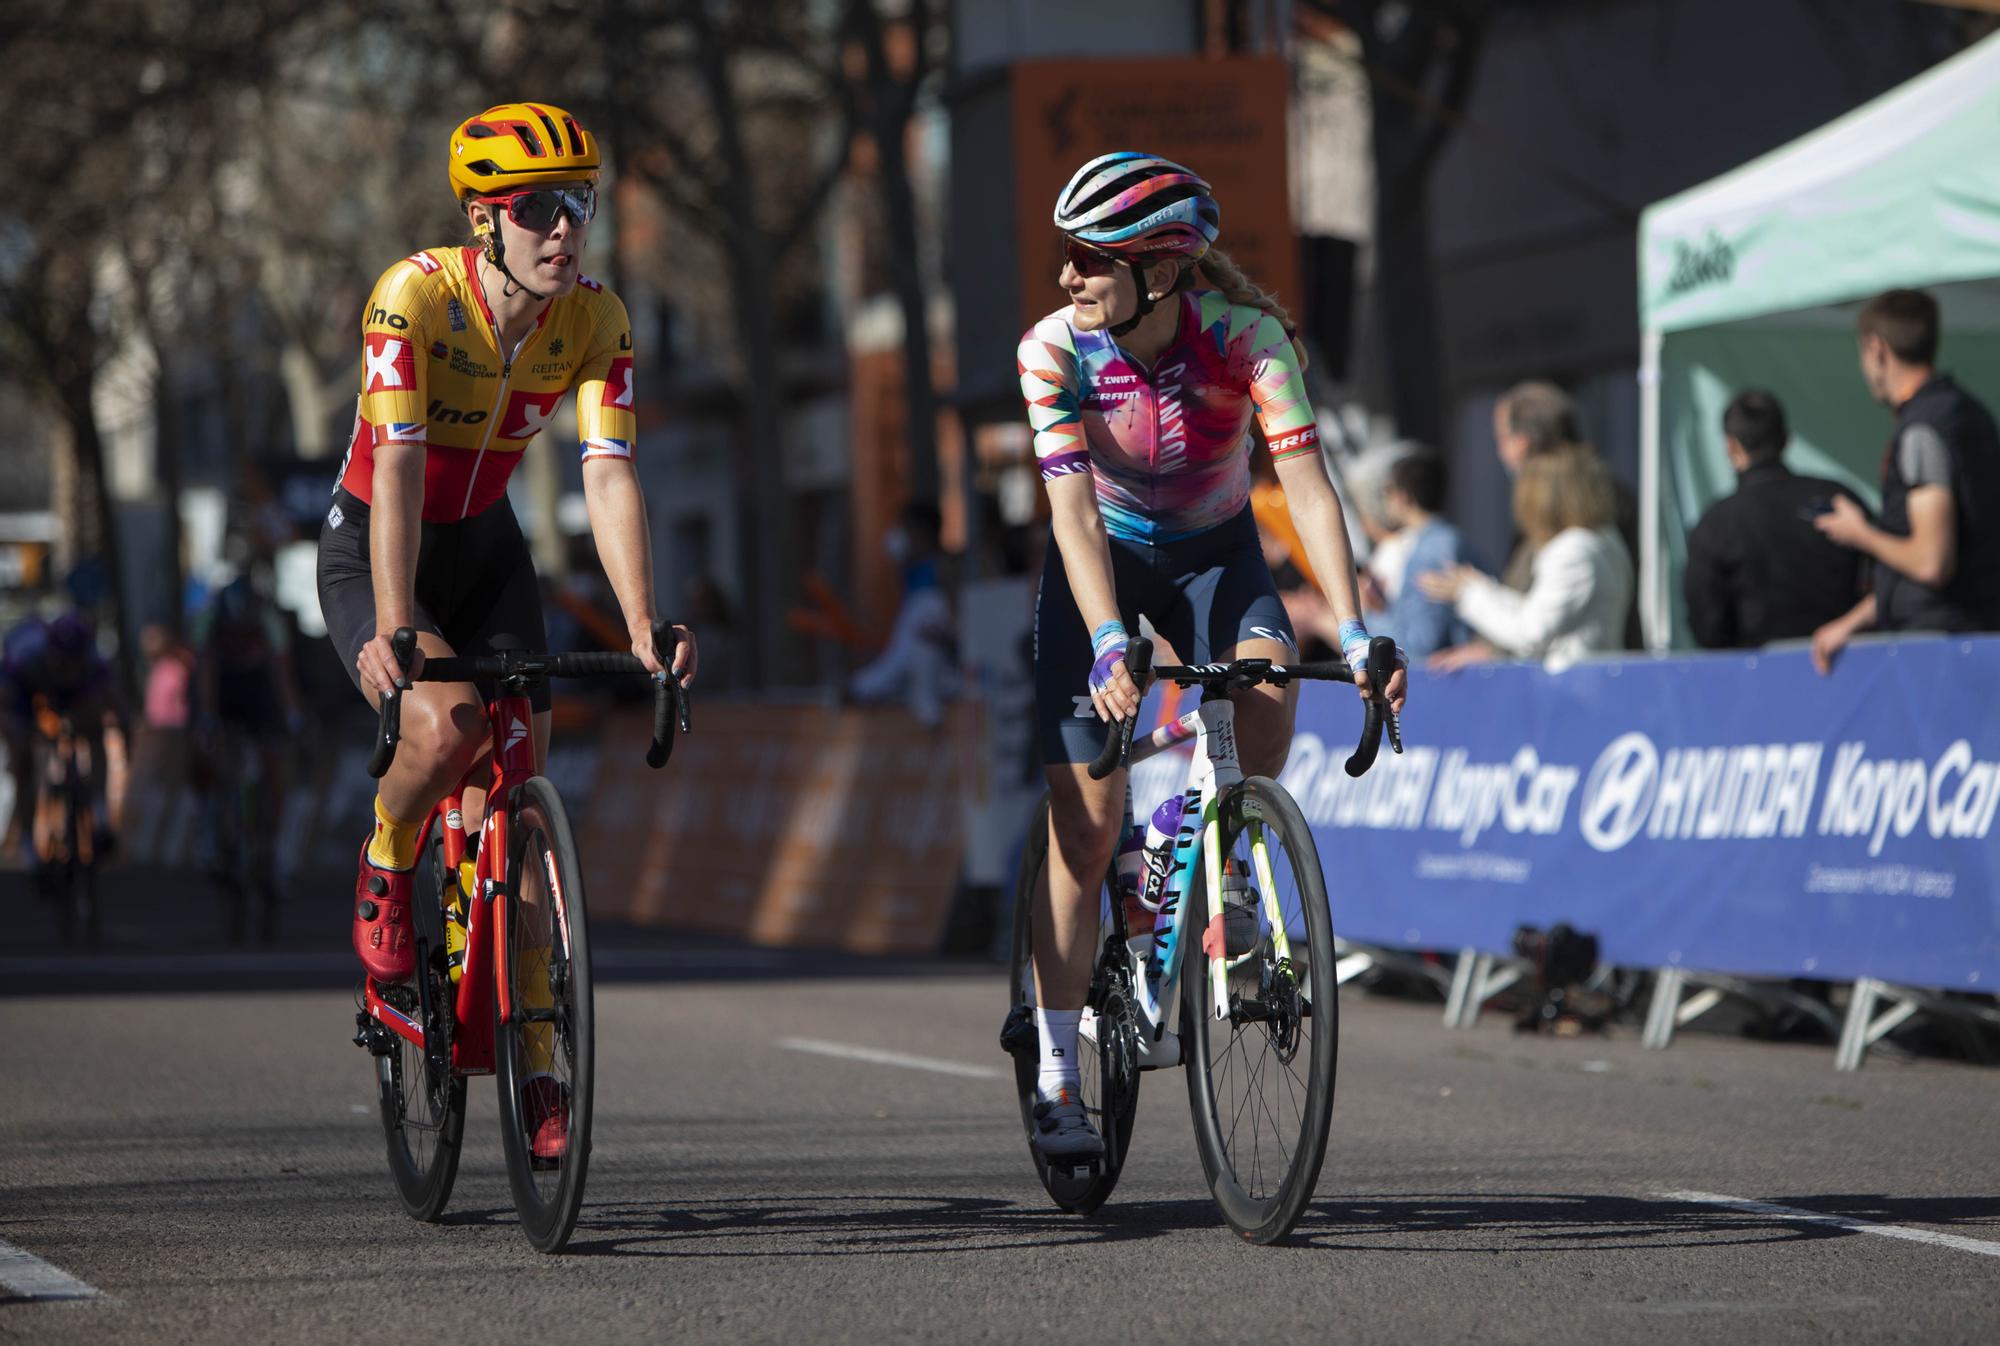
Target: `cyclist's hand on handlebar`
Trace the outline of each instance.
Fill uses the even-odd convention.
[[[1101,720],[1112,721],[1127,719],[1137,713],[1142,701],[1142,694],[1129,673],[1119,650],[1119,655],[1107,666],[1102,683],[1094,667],[1090,689],[1092,702]]]
[[[1391,710],[1399,715],[1403,712],[1407,691],[1407,675],[1405,667],[1399,665],[1388,681],[1386,693]],[[1365,666],[1355,668],[1355,686],[1362,699],[1367,700],[1372,694],[1372,687]]]
[[[424,655],[420,647],[414,651],[410,665],[406,671],[399,665],[391,644],[394,628],[380,629],[362,648],[355,661],[364,687],[378,697],[392,694],[400,684],[407,685],[406,679],[420,672],[424,661]]]
[[[691,686],[698,670],[698,650],[695,635],[689,626],[677,625],[672,628],[676,638],[676,649],[673,657],[672,670],[684,689]]]
[[[691,685],[698,660],[692,631],[683,625],[663,629],[672,631],[675,646],[671,663],[672,672],[683,689]],[[661,652],[652,625],[632,627],[631,653],[641,661],[648,673],[658,677],[667,672],[668,662]]]

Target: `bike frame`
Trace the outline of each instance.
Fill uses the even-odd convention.
[[[494,1014],[488,1011],[497,995],[501,1020],[512,1021],[505,901],[506,858],[511,850],[511,792],[536,774],[532,706],[525,690],[504,689],[487,704],[492,769],[474,872],[474,893],[466,895],[467,941],[462,974],[453,996],[452,1071],[455,1076],[491,1075],[494,1071]],[[443,869],[450,882],[458,883],[467,845],[461,806],[467,776],[431,813],[418,837],[418,854],[428,844],[431,826],[441,824]],[[382,1000],[371,977],[365,991],[367,1013],[384,1027],[423,1050],[426,1044],[423,1026]],[[568,920],[559,880],[552,867],[546,877],[558,923]],[[428,1012],[430,981],[420,973],[416,980],[424,1014]]]
[[[1186,809],[1161,886],[1154,930],[1154,946],[1135,988],[1147,1021],[1163,1031],[1168,1019],[1161,1006],[1172,1006],[1187,953],[1182,950],[1186,887],[1181,878],[1202,864],[1212,910],[1206,932],[1224,949],[1220,805],[1223,793],[1243,781],[1233,730],[1234,703],[1226,696],[1203,699],[1195,708],[1133,743],[1127,763],[1131,766],[1190,740],[1196,744],[1185,786]],[[1278,902],[1262,820],[1254,815],[1247,820],[1253,861],[1276,958],[1290,959],[1289,935]],[[1207,956],[1216,1019],[1229,1016],[1228,971],[1252,955],[1231,959],[1224,955]]]

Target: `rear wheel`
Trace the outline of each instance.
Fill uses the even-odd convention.
[[[1083,1177],[1068,1169],[1050,1168],[1036,1144],[1035,1105],[1040,1046],[1033,1018],[1037,1002],[1032,956],[1032,907],[1037,900],[1046,900],[1049,798],[1045,795],[1035,811],[1023,853],[1014,907],[1009,980],[1011,1002],[1002,1040],[1014,1058],[1021,1116],[1036,1172],[1059,1209],[1086,1215],[1100,1206],[1116,1186],[1131,1140],[1139,1087],[1136,1011],[1123,969],[1102,953],[1094,970],[1089,1005],[1096,1022],[1095,1043],[1080,1034],[1078,1044],[1081,1102],[1105,1143],[1103,1164]],[[1112,891],[1108,878],[1101,895],[1098,929],[1108,936],[1107,948],[1118,943],[1109,896]]]
[[[413,918],[417,941],[419,979],[400,987],[377,988],[382,997],[424,1027],[426,1047],[420,1050],[401,1036],[389,1035],[386,1054],[376,1057],[381,1112],[391,1173],[406,1211],[417,1220],[434,1221],[443,1212],[452,1191],[461,1151],[466,1099],[465,1080],[452,1074],[451,1034],[455,988],[447,975],[442,926],[446,882],[457,882],[444,865],[441,828],[434,825],[412,879]]]
[[[508,1015],[502,1017],[496,996],[496,1060],[502,1130],[510,1182],[525,1233],[536,1248],[557,1252],[572,1234],[581,1205],[589,1156],[594,1074],[594,1006],[586,911],[578,850],[560,798],[547,778],[535,776],[517,789],[511,802],[505,922]]]
[[[1269,778],[1253,777],[1224,794],[1219,812],[1220,853],[1226,866],[1221,897],[1208,891],[1205,862],[1192,883],[1185,929],[1196,942],[1188,947],[1182,979],[1182,1036],[1197,1145],[1216,1203],[1231,1227],[1251,1242],[1268,1243],[1288,1235],[1314,1193],[1328,1140],[1336,1068],[1338,1011],[1332,925],[1322,871],[1310,831],[1292,798]],[[1219,1018],[1210,952],[1218,949],[1229,962]]]

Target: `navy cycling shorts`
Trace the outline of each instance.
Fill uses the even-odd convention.
[[[1159,546],[1109,537],[1116,596],[1125,627],[1136,635],[1142,613],[1182,662],[1205,663],[1249,639],[1278,639],[1296,651],[1298,644],[1262,551],[1255,519],[1248,507],[1235,518],[1195,536]],[[1050,545],[1034,612],[1037,722],[1044,764],[1088,762],[1101,752],[1109,727],[1099,720],[1088,695],[1089,674],[1094,661],[1090,634],[1075,602],[1058,547]]]

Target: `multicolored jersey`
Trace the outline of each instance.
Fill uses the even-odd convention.
[[[632,458],[635,441],[633,354],[629,319],[621,300],[588,277],[545,307],[534,329],[510,352],[504,352],[476,272],[477,249],[468,247],[425,250],[391,266],[377,282],[364,314],[364,374],[354,430],[339,485],[366,503],[371,499],[374,451],[381,444],[422,444],[425,448],[425,490],[421,518],[428,522],[460,520],[480,513],[499,501],[526,445],[549,423],[566,392],[574,387],[583,458]]]
[[[1277,319],[1254,307],[1233,304],[1218,291],[1190,291],[1182,294],[1179,335],[1147,370],[1120,348],[1108,331],[1078,332],[1066,307],[1039,321],[1019,346],[1019,373],[1044,480],[1071,473],[1092,473],[1097,501],[1110,535],[1157,545],[1197,535],[1238,515],[1250,498],[1247,428],[1253,411],[1275,461],[1317,451],[1317,430],[1292,342]]]

